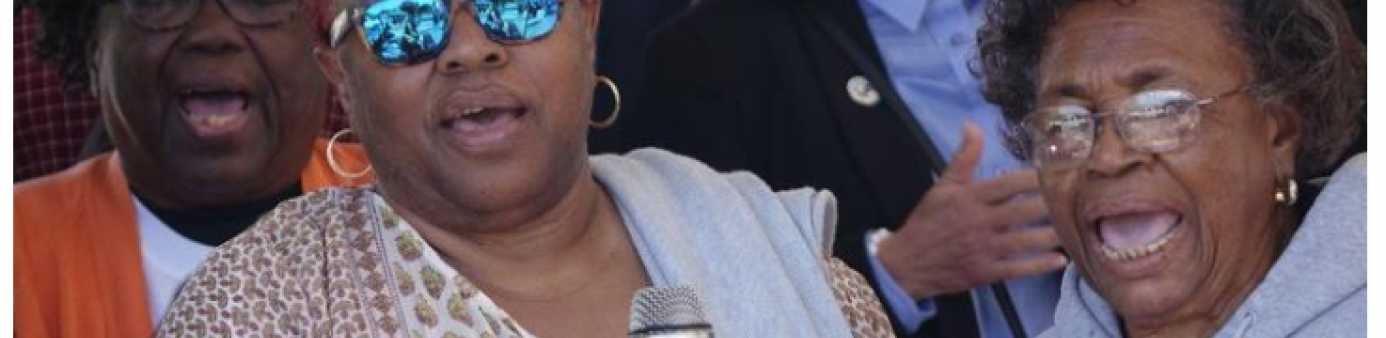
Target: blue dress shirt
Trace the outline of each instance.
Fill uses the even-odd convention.
[[[858,0],[893,85],[910,110],[911,114],[945,158],[951,158],[960,144],[964,122],[970,121],[981,127],[986,142],[975,178],[986,179],[1024,166],[1003,147],[1001,129],[1005,124],[999,109],[985,101],[981,92],[981,84],[968,68],[976,56],[975,37],[985,6],[984,0]],[[1060,273],[1054,272],[1005,281],[1027,334],[1034,336],[1051,326],[1059,289]],[[917,331],[921,324],[935,315],[938,310],[931,299],[915,300],[884,270],[873,250],[869,254],[872,273],[881,286],[881,296],[908,331]],[[990,288],[982,287],[970,291],[982,337],[1005,338],[1012,337],[995,297]]]

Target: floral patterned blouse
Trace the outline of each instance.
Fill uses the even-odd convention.
[[[371,189],[343,188],[324,191],[286,202],[245,233],[219,248],[188,281],[158,330],[158,337],[472,337],[483,338],[534,337],[476,286],[448,264]],[[893,335],[881,306],[866,281],[840,261],[834,258],[825,260],[836,297],[856,337],[889,337]]]

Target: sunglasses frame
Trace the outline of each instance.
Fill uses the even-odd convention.
[[[490,30],[485,28],[476,12],[474,0],[435,0],[443,3],[447,8],[448,27],[438,49],[429,53],[414,56],[402,61],[394,62],[386,62],[371,44],[364,29],[359,27],[364,25],[364,14],[367,8],[373,4],[344,9],[335,17],[329,31],[329,48],[336,49],[341,46],[342,41],[349,30],[356,30],[363,44],[375,57],[380,64],[387,66],[405,66],[414,65],[434,59],[445,50],[449,44],[453,26],[457,22],[453,18],[453,1],[465,1],[471,4],[472,19],[486,34],[488,40],[503,45],[516,45],[534,42],[547,37],[557,30],[561,20],[562,10],[567,1],[557,0],[558,10],[553,28],[544,33],[532,38],[516,39],[504,39],[491,34]]]

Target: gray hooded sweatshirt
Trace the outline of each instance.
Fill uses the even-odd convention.
[[[1294,236],[1291,243],[1263,280],[1213,337],[1219,338],[1330,337],[1365,337],[1367,333],[1367,232],[1366,227],[1367,159],[1365,153],[1353,158],[1335,173],[1306,216],[1305,220]],[[1056,310],[1054,326],[1039,337],[1045,338],[1071,338],[1122,337],[1119,323],[1111,307],[1080,276],[1071,264],[1063,277],[1061,297]]]

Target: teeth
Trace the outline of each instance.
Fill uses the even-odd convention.
[[[469,108],[462,111],[462,115],[471,115],[479,113],[485,110],[481,107],[475,107],[473,108]]]
[[[1159,239],[1142,247],[1127,249],[1117,249],[1105,244],[1101,245],[1101,252],[1109,259],[1119,261],[1128,261],[1144,257],[1150,254],[1158,252],[1166,246],[1173,235],[1172,232],[1166,234]]]
[[[225,115],[207,115],[199,118],[201,124],[209,126],[214,128],[218,128],[223,127],[227,125],[236,118],[235,116]]]

